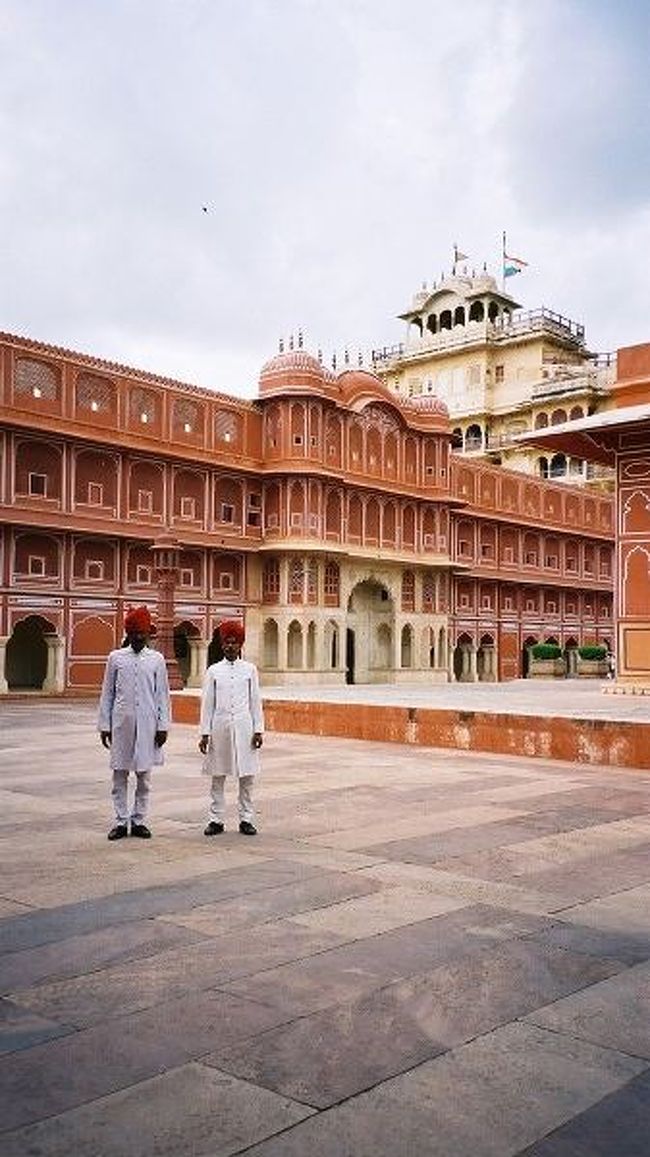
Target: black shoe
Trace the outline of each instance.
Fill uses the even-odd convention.
[[[128,835],[128,828],[126,824],[118,824],[112,828],[108,834],[108,840],[112,841],[127,837]]]
[[[152,833],[145,824],[137,824],[132,822],[131,827],[131,836],[146,839],[151,838]]]
[[[213,821],[210,821],[204,830],[204,836],[213,836],[221,834],[224,832],[224,824]]]
[[[239,829],[240,833],[246,835],[253,836],[257,834],[257,830],[253,823],[249,821],[241,821],[239,824]]]

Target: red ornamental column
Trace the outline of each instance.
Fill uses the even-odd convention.
[[[162,537],[152,545],[158,589],[157,624],[156,645],[165,658],[169,681],[171,691],[184,688],[175,654],[174,643],[175,591],[179,576],[179,561],[181,545],[171,537]]]

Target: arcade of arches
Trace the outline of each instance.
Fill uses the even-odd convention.
[[[3,334],[0,385],[0,666],[0,693],[30,692],[96,694],[110,649],[121,646],[125,608],[144,603],[161,610],[161,645],[170,661],[172,648],[184,685],[199,688],[206,665],[221,656],[215,626],[226,616],[245,620],[247,653],[266,684],[485,681],[515,679],[526,672],[526,640],[555,635],[563,646],[612,638],[613,506],[609,496],[572,485],[577,455],[549,450],[541,478],[452,453],[454,435],[445,401],[432,394],[406,398],[392,392],[375,374],[360,367],[333,373],[301,348],[280,353],[261,368],[258,398],[238,399]],[[469,317],[431,310],[428,328],[437,332],[478,318],[479,306],[468,305]],[[457,432],[467,450],[481,454],[490,432],[476,420]],[[647,564],[633,552],[628,565],[635,572]],[[549,427],[564,416],[549,407]],[[167,566],[163,601],[163,558],[176,559]]]

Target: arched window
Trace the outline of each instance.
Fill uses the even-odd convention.
[[[549,476],[551,478],[557,478],[566,476],[567,470],[567,460],[564,454],[556,454],[550,459]]]
[[[366,508],[365,527],[365,539],[366,543],[379,544],[379,505],[376,499],[370,499],[367,504]]]
[[[304,599],[305,576],[304,567],[304,563],[302,558],[294,558],[290,560],[289,571],[289,589],[288,591],[290,603],[302,603]]]
[[[330,491],[326,500],[326,537],[330,540],[339,541],[341,536],[342,523],[341,498],[339,491]]]
[[[279,602],[280,594],[280,569],[279,560],[273,557],[265,558],[263,569],[262,580],[262,595],[264,603],[275,603]]]
[[[483,433],[481,427],[477,424],[472,424],[467,428],[465,439],[465,451],[480,450],[483,448]]]
[[[401,649],[400,664],[402,668],[411,668],[413,665],[413,632],[411,626],[407,624],[402,628],[401,637]]]
[[[268,669],[278,668],[278,626],[275,620],[271,619],[265,621],[263,631],[263,657],[264,667]]]
[[[303,641],[301,624],[294,619],[289,625],[287,639],[287,664],[289,669],[301,669],[303,665],[302,654],[302,645]]]
[[[548,425],[548,415],[544,412],[539,412],[535,418],[534,427],[536,430],[546,428]]]
[[[340,574],[339,565],[333,561],[326,562],[324,577],[324,597],[325,605],[330,606],[338,606],[340,601]]]
[[[401,602],[403,611],[411,612],[415,610],[415,576],[412,570],[405,570],[402,576]]]

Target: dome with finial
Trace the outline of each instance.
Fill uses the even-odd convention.
[[[423,393],[411,396],[410,401],[410,407],[422,414],[430,414],[448,418],[449,416],[449,410],[445,402],[435,394],[431,393]]]
[[[280,352],[263,365],[259,379],[259,396],[278,393],[331,390],[332,375],[323,368],[320,352],[318,359],[304,349],[302,332],[299,331],[295,349],[293,335],[289,340],[287,350],[283,341],[280,342]]]

